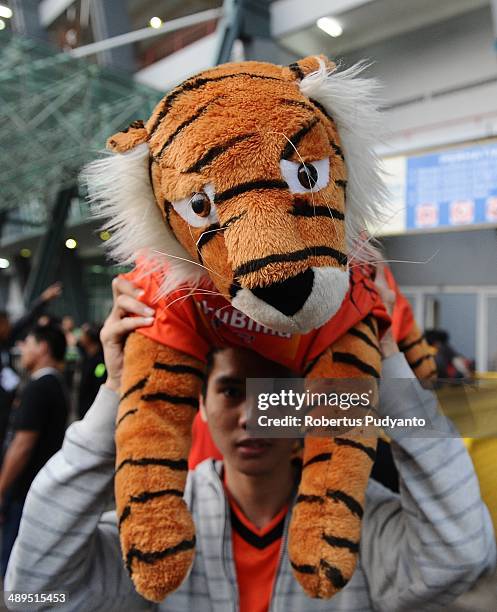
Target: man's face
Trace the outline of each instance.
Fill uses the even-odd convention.
[[[72,317],[67,315],[62,318],[61,326],[64,332],[67,333],[73,331],[75,326],[74,321]]]
[[[21,366],[28,371],[32,371],[36,366],[38,362],[46,350],[46,345],[42,342],[38,342],[33,335],[28,335],[24,341],[20,343],[21,355]]]
[[[247,415],[246,378],[287,377],[289,373],[284,367],[264,359],[255,353],[245,349],[235,349],[229,348],[214,354],[214,365],[208,380],[206,396],[200,402],[202,418],[207,421],[213,439],[224,458],[234,469],[248,475],[260,475],[269,473],[289,463],[294,439],[271,439],[251,438],[246,430]]]

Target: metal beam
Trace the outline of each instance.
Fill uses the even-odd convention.
[[[270,5],[271,17],[271,30],[272,36],[277,37],[283,36],[293,31],[299,30],[311,25],[318,19],[325,16],[335,16],[375,0],[334,0],[331,2],[328,0],[307,0],[304,2],[301,0],[277,0]]]
[[[214,32],[165,57],[135,73],[136,81],[163,92],[175,86],[186,78],[212,67],[218,52],[218,34]]]
[[[60,254],[62,243],[64,229],[72,198],[77,194],[77,187],[73,186],[59,192],[58,196],[53,208],[51,218],[48,225],[47,231],[43,238],[37,253],[36,259],[32,266],[25,290],[25,303],[28,308],[51,281],[50,274],[54,270],[56,259]]]
[[[211,9],[191,15],[173,20],[156,29],[148,27],[115,36],[71,50],[68,53],[74,57],[84,57],[126,45],[135,42],[158,36],[200,23],[218,18],[222,13],[222,9]]]
[[[225,0],[223,6],[224,12],[223,17],[218,26],[218,36],[219,34],[218,49],[216,54],[215,63],[218,64],[228,62],[231,57],[231,52],[235,41],[240,35],[242,25],[243,11],[243,0]]]
[[[127,10],[127,4],[121,0],[100,0],[92,3],[91,16],[91,24],[94,38],[96,42],[105,41],[112,37],[128,32],[131,26]],[[102,50],[98,55],[97,60],[99,64],[107,67],[116,68],[132,73],[136,70],[135,62],[134,49],[131,45],[121,45],[120,48],[115,47]]]
[[[46,28],[52,24],[62,13],[74,3],[74,0],[40,0],[38,8],[40,24],[45,28]]]
[[[88,321],[89,309],[89,305],[88,292],[85,290],[83,281],[84,277],[83,271],[84,263],[78,254],[77,250],[66,252],[60,263],[58,280],[61,279],[64,289],[64,299],[69,312],[74,314],[77,321],[81,323]]]
[[[493,26],[494,36],[494,45],[496,52],[497,50],[497,0],[491,0],[491,9]]]
[[[271,38],[270,25],[270,12],[268,0],[225,0],[223,7],[224,11],[223,19],[220,24],[219,33],[220,37],[216,63],[219,64],[230,61],[234,43],[238,38],[243,43],[245,59],[255,59],[255,50],[258,41]]]
[[[205,37],[137,72],[135,77],[138,81],[162,90],[174,86],[189,76],[217,64],[229,61],[232,57],[233,44],[238,40],[243,44],[243,59],[264,60],[269,56],[281,57],[282,53],[270,39],[270,16],[268,0],[224,0],[222,10],[217,9],[219,18],[215,33]],[[284,58],[280,63],[289,63],[291,59]],[[174,20],[173,24],[181,20]],[[207,11],[196,16],[208,13]]]
[[[47,39],[47,33],[44,27],[40,22],[38,7],[38,0],[10,0],[10,7],[12,10],[12,27],[14,32],[21,35],[43,40]]]

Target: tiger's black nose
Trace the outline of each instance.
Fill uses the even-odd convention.
[[[253,288],[251,290],[254,295],[268,304],[272,306],[285,315],[292,316],[300,310],[308,298],[312,291],[314,279],[314,273],[311,268],[304,272],[280,282],[274,283],[266,287]]]

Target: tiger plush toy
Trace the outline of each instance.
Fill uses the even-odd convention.
[[[107,141],[112,154],[88,166],[89,192],[113,237],[107,243],[114,258],[123,263],[140,262],[131,277],[145,289],[145,300],[156,302],[155,324],[131,334],[126,342],[121,400],[116,426],[116,503],[123,557],[139,594],[157,603],[182,583],[192,563],[196,531],[183,499],[192,422],[196,413],[206,354],[214,346],[246,346],[311,378],[379,378],[381,369],[379,334],[389,322],[370,278],[349,264],[368,220],[377,217],[384,193],[373,148],[378,136],[379,115],[374,102],[376,83],[360,76],[361,66],[341,71],[323,57],[309,57],[287,67],[255,62],[224,64],[188,79],[165,96],[146,123],[136,122]],[[366,485],[375,456],[376,438],[354,431],[336,438],[307,436],[304,446],[302,475],[289,533],[289,554],[295,576],[309,597],[329,598],[346,585],[356,566]],[[361,245],[360,260],[375,259],[376,251],[369,243]]]

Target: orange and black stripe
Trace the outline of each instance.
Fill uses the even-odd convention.
[[[348,583],[354,571],[359,548],[361,520],[364,512],[365,489],[376,455],[376,438],[366,436],[356,431],[332,438],[308,436],[305,441],[302,476],[290,529],[289,555],[295,575],[308,595],[320,598],[329,598]],[[359,323],[313,363],[307,374],[308,378],[367,378],[373,382],[379,375],[381,367],[381,357],[378,347],[378,334],[376,320],[370,319]]]
[[[408,334],[399,344],[399,349],[404,353],[409,364],[418,379],[425,380],[434,380],[437,376],[437,369],[435,360],[432,352],[424,336],[415,322]]]
[[[203,366],[198,360],[156,343],[136,332],[129,337],[125,348],[124,385],[125,391],[122,395],[116,425],[116,445],[117,451],[115,476],[116,502],[122,551],[126,566],[138,590],[148,599],[160,601],[181,583],[191,564],[195,542],[194,526],[183,499],[192,422],[198,407],[198,394],[203,376]],[[129,355],[140,355],[140,360],[130,361]],[[149,519],[152,515],[154,519],[153,527]],[[165,584],[163,576],[169,576]]]
[[[209,77],[199,76],[185,82],[176,88],[159,103],[159,109],[154,120],[149,129],[149,133],[152,134],[157,130],[162,120],[167,114],[178,97],[185,93],[190,93],[201,88],[211,83],[218,82],[223,80],[241,78],[257,79],[275,81],[283,81],[282,78],[266,75],[247,72],[237,72],[233,73]]]

